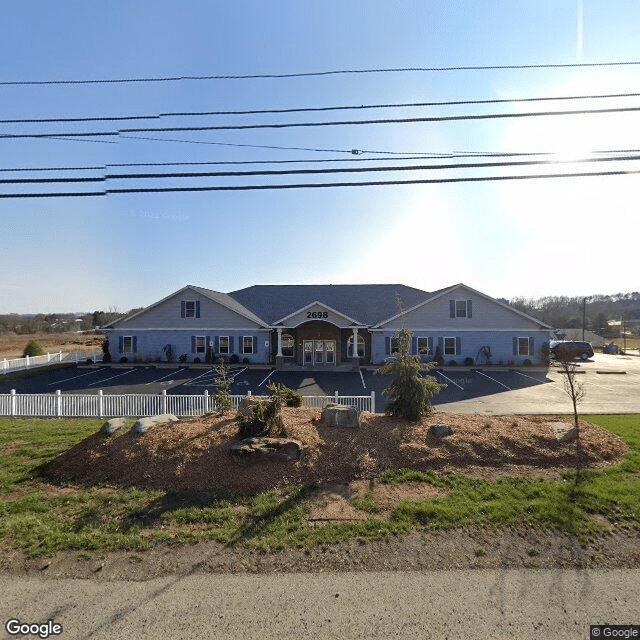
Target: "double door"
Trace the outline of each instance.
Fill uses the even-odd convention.
[[[308,366],[325,365],[331,365],[335,364],[335,358],[336,340],[305,340],[303,344],[304,365]]]

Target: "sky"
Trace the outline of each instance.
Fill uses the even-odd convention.
[[[640,150],[640,66],[637,43],[640,5],[636,0],[416,0],[275,0],[113,1],[108,3],[27,1],[5,7],[0,29],[0,185],[0,212],[0,313],[123,311],[148,305],[189,284],[227,292],[255,284],[400,283],[430,291],[462,282],[495,298],[604,295],[638,290],[640,224],[636,201],[640,190],[639,163],[628,150]],[[126,189],[410,181],[433,182],[384,185],[120,193]],[[463,117],[467,119],[211,130],[203,127]],[[458,104],[272,113],[197,115],[206,112],[444,103]],[[320,168],[334,173],[236,176],[174,176],[186,172],[287,171]],[[450,167],[462,163],[530,162],[544,160],[556,164]],[[598,109],[617,111],[556,115],[530,115],[534,113]],[[36,193],[103,193],[107,195],[24,197]],[[169,172],[173,177],[104,177]],[[358,167],[386,171],[349,173],[334,170]],[[567,173],[618,173],[569,178]],[[69,182],[69,178],[102,178],[97,182]],[[24,179],[55,179],[59,182],[24,183]],[[522,178],[550,173],[566,177]]]

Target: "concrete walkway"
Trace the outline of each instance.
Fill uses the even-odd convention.
[[[0,576],[2,625],[13,617],[23,623],[46,623],[47,619],[63,626],[60,638],[101,640],[162,638],[177,640],[185,638],[230,639],[310,638],[419,639],[469,638],[587,640],[591,624],[640,624],[640,570],[579,571],[575,570],[470,570],[462,571],[430,572],[236,575],[193,575],[140,582],[61,580]]]

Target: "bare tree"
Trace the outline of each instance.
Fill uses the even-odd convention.
[[[579,444],[579,438],[580,432],[579,427],[577,405],[585,396],[584,384],[576,378],[578,369],[574,361],[573,355],[566,349],[556,348],[556,359],[560,372],[563,376],[564,390],[570,398],[573,406],[574,420],[576,431],[576,440]]]

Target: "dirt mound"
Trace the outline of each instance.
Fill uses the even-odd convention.
[[[557,478],[561,470],[577,466],[596,467],[618,462],[629,449],[620,438],[593,424],[581,421],[581,455],[577,457],[575,443],[558,443],[549,423],[567,420],[559,417],[492,417],[457,414],[436,414],[416,424],[378,414],[362,413],[362,426],[359,430],[340,429],[322,424],[319,409],[287,408],[282,411],[287,433],[309,447],[305,459],[294,463],[271,461],[241,467],[228,456],[228,446],[234,442],[237,429],[232,417],[205,416],[156,427],[141,437],[128,432],[107,437],[97,433],[59,456],[46,466],[45,473],[49,478],[88,484],[113,484],[170,490],[217,490],[248,494],[294,484],[347,485],[354,480],[378,476],[387,468],[406,468],[460,473],[492,479],[512,475]],[[440,420],[454,428],[454,435],[440,439],[428,434],[429,427]]]

